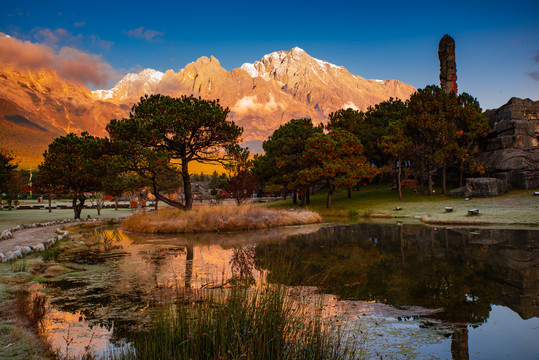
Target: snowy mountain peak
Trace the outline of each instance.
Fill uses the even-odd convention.
[[[93,97],[99,100],[115,99],[120,100],[129,99],[135,90],[139,92],[147,93],[151,93],[153,87],[159,83],[165,75],[164,73],[150,68],[146,68],[138,73],[129,73],[122,78],[111,90],[98,90],[92,91]]]
[[[312,57],[299,47],[295,47],[288,51],[283,51],[283,50],[264,55],[261,60],[254,63],[245,63],[240,67],[244,70],[247,71],[252,78],[261,77],[267,80],[274,78],[287,69],[304,69],[308,68],[315,72],[320,71],[325,73],[334,70],[345,70],[344,67],[338,66],[328,62],[321,60]]]

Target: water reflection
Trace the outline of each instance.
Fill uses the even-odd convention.
[[[318,292],[335,295],[324,299],[328,304],[328,316],[339,316],[345,319],[391,319],[391,328],[383,329],[385,338],[390,338],[396,326],[407,326],[418,346],[450,338],[450,344],[439,356],[467,360],[474,345],[469,335],[487,321],[495,305],[507,307],[519,314],[522,319],[538,319],[539,248],[537,231],[529,230],[438,228],[373,224],[346,225],[294,227],[241,234],[207,234],[183,236],[153,236],[121,233],[113,251],[74,255],[70,260],[91,264],[89,272],[49,284],[57,318],[60,313],[73,314],[85,324],[102,327],[112,343],[128,339],[131,332],[149,324],[152,311],[163,299],[175,297],[179,292],[222,287],[234,283],[255,284],[261,281],[281,283],[297,287],[317,287]],[[509,354],[519,354],[519,349],[507,345]],[[537,345],[525,344],[530,348],[539,350]],[[66,324],[75,319],[66,315]]]

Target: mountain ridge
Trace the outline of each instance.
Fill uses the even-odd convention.
[[[127,117],[132,106],[145,94],[160,94],[174,96],[191,95],[208,99],[219,99],[221,105],[230,109],[229,118],[244,128],[243,140],[250,143],[263,141],[277,128],[291,119],[309,117],[316,123],[326,122],[330,113],[346,107],[363,110],[391,97],[405,100],[415,91],[413,87],[397,80],[370,80],[350,73],[343,67],[312,57],[300,48],[296,47],[288,51],[277,51],[266,55],[254,63],[245,63],[240,67],[227,72],[215,57],[201,57],[177,71],[169,70],[164,72],[148,69],[125,75],[113,88],[92,91],[85,86],[61,78],[53,69],[43,69],[38,71],[22,70],[7,66],[0,67],[0,124],[4,130],[0,136],[0,141],[20,157],[31,157],[35,163],[53,138],[71,131],[77,132],[86,131],[98,136],[106,135],[105,126],[111,119]],[[23,145],[31,139],[31,147]]]

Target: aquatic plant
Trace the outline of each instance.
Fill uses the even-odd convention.
[[[131,343],[133,347],[109,354],[108,359],[235,359],[239,358],[252,359],[339,359],[354,358],[355,352],[349,340],[345,340],[339,329],[332,326],[321,319],[321,308],[313,314],[307,312],[305,306],[290,299],[285,286],[266,285],[255,289],[237,287],[227,290],[200,293],[193,297],[178,297],[176,303],[164,306],[155,318],[153,326],[150,330],[136,334]]]

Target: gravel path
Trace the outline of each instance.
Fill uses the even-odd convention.
[[[25,229],[13,232],[13,237],[9,239],[3,240],[0,241],[0,253],[4,253],[15,250],[15,246],[29,246],[38,244],[43,242],[43,241],[53,237],[56,235],[56,230],[61,226],[57,224],[49,226],[36,228]]]

